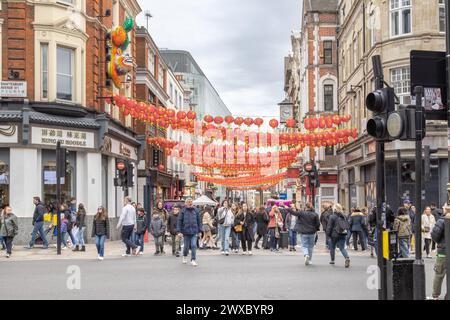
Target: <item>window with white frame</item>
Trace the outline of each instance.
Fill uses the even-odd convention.
[[[163,65],[161,64],[159,64],[158,71],[158,82],[159,82],[161,86],[163,86],[164,78],[164,72]]]
[[[446,15],[445,4],[444,0],[439,0],[439,31],[442,32],[446,32]]]
[[[173,102],[173,95],[174,97],[173,90],[173,85],[174,84],[170,83],[170,90],[169,95],[170,93],[170,98]]]
[[[41,46],[41,99],[45,100],[48,99],[48,88],[49,84],[48,77],[48,53],[49,47],[48,43],[42,43]]]
[[[398,36],[411,33],[412,29],[411,14],[412,11],[411,0],[391,0],[390,4],[391,18],[391,36]]]
[[[57,99],[69,101],[73,101],[74,97],[73,94],[74,78],[73,74],[74,68],[74,50],[69,48],[57,46]]]
[[[148,55],[148,68],[151,74],[154,75],[155,69],[155,56],[152,50],[150,49],[149,48]]]
[[[401,104],[411,104],[410,83],[410,67],[400,67],[402,68],[391,69],[390,74],[391,72],[391,85],[394,89],[396,94],[399,98]]]
[[[324,84],[324,111],[333,111],[334,107],[334,86],[330,84],[326,84],[325,86]]]
[[[324,64],[332,64],[333,62],[333,57],[332,59],[333,53],[333,42],[328,40],[323,42],[324,50]]]

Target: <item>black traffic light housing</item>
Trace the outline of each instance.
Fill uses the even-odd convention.
[[[427,182],[431,181],[431,169],[439,168],[439,159],[437,158],[432,158],[432,155],[438,153],[438,149],[436,148],[432,148],[428,145],[424,147],[424,173],[425,181]]]
[[[127,166],[126,181],[125,179],[127,187],[133,187],[134,185],[134,165],[132,162],[128,161],[127,162]]]
[[[114,180],[114,186],[119,187],[133,187],[134,185],[134,167],[133,163],[127,160],[122,160],[120,159],[116,161],[116,177]]]
[[[368,94],[366,98],[366,108],[374,113],[374,117],[368,120],[367,125],[367,132],[378,141],[391,141],[387,131],[387,127],[388,117],[389,113],[395,111],[395,94],[393,88],[381,88],[383,89],[376,90]]]

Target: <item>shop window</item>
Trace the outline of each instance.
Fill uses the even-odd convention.
[[[56,156],[55,151],[49,150],[43,150],[42,161],[42,167],[43,199],[45,203],[53,202],[56,201]],[[67,157],[66,172],[65,178],[61,179],[61,193],[62,201],[67,202],[77,194],[75,189],[76,183],[76,153],[70,152]]]
[[[0,206],[4,205],[9,204],[9,168],[8,161],[5,160],[7,159],[2,159],[5,157],[1,157],[0,162]]]

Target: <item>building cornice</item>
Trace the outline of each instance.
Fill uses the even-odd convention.
[[[143,84],[153,91],[160,101],[162,103],[166,106],[166,102],[171,98],[169,96],[161,86],[157,80],[153,77],[149,71],[144,68],[137,68],[136,75],[136,84]]]

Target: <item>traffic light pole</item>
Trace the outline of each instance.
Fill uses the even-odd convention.
[[[377,213],[376,217],[377,225],[377,259],[380,272],[380,287],[378,291],[378,296],[379,300],[387,300],[387,270],[386,261],[383,255],[383,241],[382,243],[383,236],[384,222],[386,209],[385,194],[385,143],[377,140],[376,147],[376,199],[377,207],[376,205]]]
[[[56,184],[56,188],[57,216],[57,255],[61,255],[61,243],[62,241],[61,232],[61,180],[62,172],[63,168],[61,168],[61,142],[59,141],[57,142],[56,151],[56,164],[57,162],[56,172],[57,180]]]
[[[422,232],[421,227],[422,205],[422,152],[423,126],[423,122],[422,120],[424,115],[422,109],[423,87],[416,87],[414,93],[415,93],[417,113],[416,130],[416,147],[415,168],[416,172],[415,201],[416,210],[414,223],[415,235],[415,259],[413,267],[414,291],[414,300],[425,300],[426,296],[425,281],[425,267],[422,255]]]
[[[450,0],[445,0],[446,12],[446,40],[447,62],[447,96],[448,102],[447,100],[448,112],[448,129],[450,132]],[[446,273],[447,289],[447,300],[450,300],[449,289],[450,291],[450,219],[447,214],[445,222],[446,259],[446,267],[447,275]],[[447,206],[450,205],[450,200],[448,200]],[[450,176],[450,171],[449,172],[449,178]],[[450,170],[450,165],[448,169]],[[450,157],[450,151],[449,154]]]

